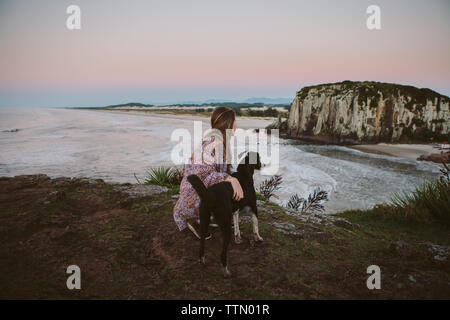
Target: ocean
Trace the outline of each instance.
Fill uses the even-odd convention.
[[[193,120],[202,120],[204,131],[208,126],[209,119],[197,117],[131,114],[114,112],[52,108],[0,108],[0,176],[12,176],[26,174],[44,173],[51,177],[63,176],[101,178],[107,182],[136,183],[135,175],[142,181],[151,167],[172,165],[170,154],[177,142],[169,140],[174,129],[183,128],[193,132]],[[284,205],[293,193],[305,197],[316,188],[328,191],[330,198],[325,205],[326,212],[331,213],[349,209],[366,209],[380,203],[388,202],[393,193],[405,190],[411,190],[415,186],[439,176],[439,168],[436,164],[362,152],[342,146],[304,144],[295,140],[279,139],[280,165],[278,174],[282,174],[283,182],[274,201]],[[264,128],[271,121],[254,119],[239,119],[237,125],[243,128]],[[256,187],[268,176],[255,175]]]

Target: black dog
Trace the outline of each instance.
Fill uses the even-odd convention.
[[[261,167],[260,157],[258,153],[254,152],[248,152],[243,160],[239,164],[236,172],[231,175],[237,178],[244,192],[244,197],[239,201],[233,200],[233,189],[230,182],[221,182],[206,188],[197,175],[189,175],[187,179],[199,195],[201,200],[200,207],[200,261],[205,264],[204,247],[205,240],[212,213],[215,220],[220,227],[223,239],[223,246],[221,256],[221,260],[225,277],[231,275],[227,267],[227,249],[231,239],[231,221],[232,215],[234,212],[235,231],[236,243],[240,243],[240,235],[238,223],[239,215],[239,211],[244,213],[251,212],[252,214],[254,237],[256,241],[264,240],[259,236],[257,214],[256,195],[253,178],[254,169],[259,170]]]

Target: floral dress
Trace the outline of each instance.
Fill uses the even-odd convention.
[[[206,187],[223,181],[230,176],[231,165],[223,162],[225,161],[217,161],[216,152],[217,148],[220,147],[223,155],[223,143],[219,143],[214,136],[203,141],[200,148],[196,150],[190,160],[190,163],[186,166],[180,186],[180,196],[173,210],[173,216],[178,229],[181,231],[187,227],[186,220],[199,217],[200,198],[192,186],[187,180],[187,176],[194,174],[198,176],[202,180]],[[193,161],[195,155],[195,161]]]

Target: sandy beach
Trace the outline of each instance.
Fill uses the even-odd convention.
[[[440,153],[440,150],[431,144],[401,144],[379,143],[377,144],[365,144],[349,146],[351,148],[368,153],[380,154],[414,160],[423,155],[434,153]],[[177,118],[185,120],[191,120],[193,119],[208,122],[209,118],[203,116],[187,115],[166,114],[144,111],[136,109],[137,110],[93,110],[95,111],[134,114],[145,115],[154,117],[169,118]],[[264,127],[272,123],[275,119],[267,118],[245,117],[237,117],[238,127],[244,129]]]
[[[103,110],[95,109],[85,109],[88,111],[104,112],[115,113],[119,113],[132,114],[144,116],[156,117],[168,119],[194,120],[202,121],[209,124],[210,118],[205,116],[187,115],[180,114],[180,115],[169,113],[158,113],[153,111],[131,110],[113,110],[107,109]],[[277,118],[255,117],[243,117],[241,116],[236,118],[238,128],[247,129],[264,128],[273,123]]]
[[[405,158],[411,160],[416,160],[419,156],[427,154],[436,153],[440,153],[440,149],[436,148],[431,144],[399,144],[379,143],[377,144],[372,144],[354,145],[349,147],[360,151],[370,153],[381,154],[398,157]]]

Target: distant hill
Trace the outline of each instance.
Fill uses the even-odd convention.
[[[202,102],[192,102],[192,101],[180,103],[181,104],[199,105],[212,104],[212,105],[219,104],[229,103],[240,104],[247,104],[251,105],[255,104],[274,105],[283,105],[290,104],[293,99],[291,98],[275,98],[253,97],[243,100],[220,99],[209,99]]]
[[[243,101],[241,102],[248,103],[252,103],[250,104],[257,103],[261,103],[273,105],[280,104],[289,104],[291,103],[293,99],[291,98],[258,98],[252,97],[254,98],[250,98]]]
[[[197,106],[201,107],[208,106],[228,106],[236,108],[247,107],[269,106],[278,107],[283,107],[288,106],[292,103],[292,99],[286,98],[251,98],[241,101],[236,100],[236,101],[221,99],[210,99],[202,101],[185,101],[177,103],[168,103],[150,104],[146,104],[138,102],[131,102],[119,104],[103,106],[93,107],[73,107],[76,109],[97,109],[106,108],[129,107],[147,107],[170,106]]]
[[[232,102],[236,102],[231,100],[217,99],[209,99],[207,100],[206,100],[202,102],[198,102],[197,104],[212,104],[219,103]]]

